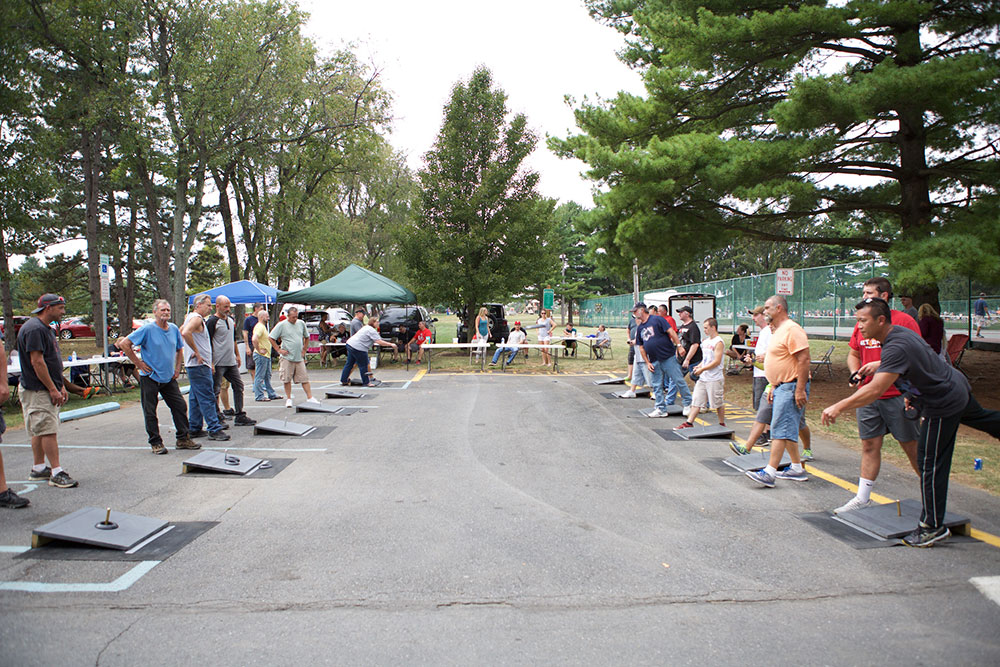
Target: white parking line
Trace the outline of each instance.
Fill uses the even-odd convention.
[[[1000,605],[1000,576],[992,576],[990,577],[974,577],[969,580],[983,595],[998,605]]]
[[[38,593],[85,592],[119,592],[127,589],[162,561],[155,560],[151,561],[141,561],[124,574],[113,581],[101,583],[57,583],[35,582],[4,581],[0,582],[0,591],[18,591]]]
[[[298,452],[325,452],[328,448],[275,448],[244,446],[221,446],[217,447],[204,447],[203,449],[223,450],[228,449],[234,450],[257,451]],[[147,451],[151,449],[147,446],[107,446],[85,445],[66,445],[60,444],[59,449],[82,449],[105,450],[124,450]],[[31,444],[11,444],[3,443],[0,447],[21,448],[30,448]]]

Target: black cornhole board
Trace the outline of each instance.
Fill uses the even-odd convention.
[[[745,455],[733,455],[722,461],[727,465],[742,472],[747,472],[753,470],[761,470],[769,464],[770,454],[766,452],[754,450]],[[791,460],[788,453],[784,452],[777,469],[783,469],[791,464]]]
[[[627,378],[625,377],[616,377],[618,378],[613,378],[601,380],[597,380],[593,381],[593,385],[600,385],[623,384],[626,382]]]
[[[898,510],[896,503],[883,504],[837,514],[833,518],[865,533],[884,539],[898,539],[910,533],[917,527],[922,508],[920,501],[907,499],[900,502]],[[965,535],[969,533],[969,518],[949,512],[945,512],[944,523],[954,534]]]
[[[668,405],[666,408],[666,412],[668,416],[679,416],[683,414],[684,407],[680,405]],[[649,408],[647,409],[643,409],[637,410],[640,416],[648,418],[648,414],[655,408]]]
[[[222,474],[242,476],[252,473],[262,463],[263,459],[243,455],[230,452],[230,457],[235,457],[236,465],[226,464],[226,455],[223,451],[205,450],[186,460],[182,464],[182,474],[193,472],[209,472]]]
[[[234,479],[270,479],[275,477],[296,460],[293,458],[270,458],[265,460],[270,462],[271,466],[267,468],[256,467],[252,472],[245,475],[237,475],[227,474],[206,469],[195,468],[177,475],[186,478],[200,477]]]
[[[304,436],[308,434],[317,427],[313,426],[280,419],[271,418],[257,423],[254,428],[254,435],[279,435]]]
[[[103,561],[135,562],[149,560],[164,560],[219,523],[208,521],[204,522],[171,522],[164,530],[154,534],[155,539],[139,545],[135,551],[102,548],[85,545],[79,543],[54,540],[36,548],[30,549],[13,557],[17,559]]]
[[[358,399],[368,396],[364,393],[357,393],[346,390],[327,390],[325,396],[330,399]]]
[[[730,439],[735,430],[727,426],[711,425],[709,426],[696,426],[676,431],[680,436],[688,440],[695,439]]]
[[[96,524],[103,522],[107,515],[107,510],[95,507],[84,507],[72,513],[37,528],[32,533],[32,547],[36,548],[54,540],[78,543],[99,547],[106,549],[127,550],[166,527],[167,521],[112,510],[110,520],[119,526],[114,530],[104,530],[97,528]]]

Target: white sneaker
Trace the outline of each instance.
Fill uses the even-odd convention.
[[[658,418],[667,416],[667,413],[660,412],[657,408],[655,408],[647,414],[647,417],[652,418]]]
[[[290,398],[285,400],[285,407],[288,408],[292,408],[293,406],[293,400]]]
[[[873,503],[870,499],[865,501],[856,496],[843,505],[833,510],[833,514],[839,514],[870,507]]]
[[[635,398],[636,396],[635,391],[631,388],[619,396],[622,398]]]
[[[311,403],[317,405],[321,405],[321,401],[315,397],[311,397],[305,402]]]

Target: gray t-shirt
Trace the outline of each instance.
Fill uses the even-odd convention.
[[[363,321],[356,318],[353,318],[350,323],[350,336],[354,336],[364,326],[365,326]]]
[[[377,330],[370,326],[365,325],[356,333],[347,340],[347,345],[358,351],[367,352],[373,344],[381,338]]]
[[[963,411],[968,404],[971,388],[965,376],[947,363],[918,335],[908,328],[894,325],[881,347],[881,363],[878,371],[900,374],[895,386],[903,393],[912,392],[917,395],[910,399],[922,412],[925,417],[946,417],[956,415]]]
[[[192,312],[187,315],[184,324],[185,326],[194,319],[201,319],[203,324],[201,332],[193,332],[192,335],[197,350],[205,364],[211,366],[213,361],[210,337],[204,319],[201,315],[196,312]],[[193,350],[185,340],[183,351],[185,366],[190,367],[199,366],[198,362]]]
[[[235,347],[235,321],[233,317],[219,318],[213,315],[207,321],[207,325],[214,325],[214,332],[211,337],[213,356],[215,366],[237,366]]]
[[[278,341],[283,349],[287,350],[289,354],[281,357],[293,362],[304,361],[303,350],[303,345],[305,340],[308,335],[305,323],[299,319],[293,324],[287,319],[280,322],[271,329],[269,336],[276,341]]]

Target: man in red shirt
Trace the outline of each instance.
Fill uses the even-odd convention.
[[[413,351],[417,351],[417,363],[421,364],[423,350],[420,346],[424,343],[431,342],[433,332],[427,326],[425,321],[420,321],[418,325],[418,329],[407,346],[407,362],[409,363],[412,359],[412,355]]]
[[[896,387],[891,385],[882,396],[874,402],[857,409],[856,416],[862,446],[861,467],[857,494],[850,501],[834,510],[835,514],[863,508],[872,505],[870,495],[880,470],[882,445],[885,433],[890,433],[900,444],[910,461],[912,467],[919,474],[917,459],[917,440],[919,433],[919,421],[905,417],[904,399]],[[869,383],[881,359],[881,343],[873,338],[864,338],[857,324],[852,334],[847,362],[852,375],[864,366],[870,366],[862,379],[853,386],[858,389]],[[889,280],[883,277],[874,277],[865,282],[862,290],[863,298],[879,298],[891,304],[892,290]],[[910,315],[898,310],[891,310],[891,324],[905,327],[920,335],[919,327]]]

